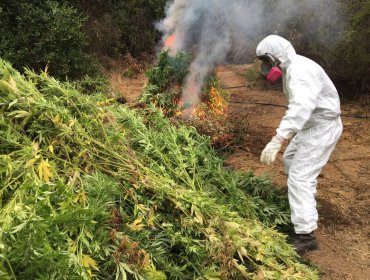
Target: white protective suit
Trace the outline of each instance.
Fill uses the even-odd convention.
[[[314,231],[317,227],[318,216],[315,197],[316,192],[317,178],[330,156],[342,132],[343,127],[340,116],[340,102],[337,90],[332,82],[323,69],[315,62],[303,56],[297,54],[289,41],[277,35],[270,35],[261,41],[256,50],[257,56],[269,53],[281,62],[280,67],[283,71],[283,82],[284,92],[289,102],[288,109],[279,126],[276,137],[280,139],[288,139],[295,134],[283,155],[285,171],[288,176],[288,195],[291,211],[291,219],[297,234],[306,234]]]

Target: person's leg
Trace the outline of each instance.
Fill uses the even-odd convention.
[[[283,161],[284,165],[285,174],[288,175],[291,164],[292,161],[297,150],[298,145],[297,138],[295,135],[290,142],[284,153],[283,157]]]
[[[335,120],[324,126],[314,127],[301,132],[296,137],[297,145],[297,149],[290,166],[288,177],[288,195],[291,211],[291,218],[296,234],[302,235],[307,235],[307,239],[312,240],[312,232],[317,228],[318,214],[316,207],[316,201],[315,196],[316,192],[317,178],[325,164],[326,164],[341,134],[342,130],[341,122]]]

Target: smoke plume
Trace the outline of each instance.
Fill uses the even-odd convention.
[[[182,101],[196,105],[199,100],[202,86],[205,80],[217,64],[225,63],[230,58],[236,61],[252,61],[257,43],[266,36],[270,34],[279,34],[284,36],[288,25],[303,13],[307,16],[306,25],[300,28],[311,34],[320,26],[333,26],[332,32],[338,38],[327,38],[329,44],[339,39],[340,7],[336,0],[282,0],[278,1],[246,0],[175,0],[168,6],[165,19],[156,25],[163,35],[163,42],[171,36],[171,50],[176,51],[182,51],[192,54],[192,62],[190,66],[190,71],[184,86]]]

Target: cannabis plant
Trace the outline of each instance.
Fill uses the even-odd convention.
[[[83,95],[70,84],[58,82],[44,73],[38,75],[29,71],[22,76],[7,63],[0,60],[0,279],[7,279],[182,279],[318,279],[317,272],[301,263],[293,249],[286,241],[286,236],[278,232],[274,227],[288,222],[287,204],[282,194],[271,191],[270,183],[252,175],[226,172],[221,161],[211,147],[209,138],[199,135],[194,128],[171,125],[161,111],[152,106],[140,111],[134,111],[99,94]]]

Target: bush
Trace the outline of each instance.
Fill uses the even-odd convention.
[[[370,0],[362,2],[360,6],[354,9],[349,10],[348,13],[353,14],[351,21],[351,26],[346,35],[343,45],[338,50],[337,61],[335,77],[342,82],[341,84],[347,94],[344,96],[352,97],[361,94],[370,94]]]
[[[25,67],[33,69],[37,71],[47,68],[49,73],[54,76],[64,79],[76,79],[88,75],[96,74],[97,69],[93,60],[86,52],[87,40],[81,28],[84,21],[76,10],[65,4],[59,4],[55,1],[51,0],[35,1],[30,0],[14,1],[7,0],[0,3],[0,31],[1,35],[0,42],[0,56],[12,62],[17,69],[21,70]]]
[[[335,7],[326,8],[323,3],[323,10],[319,12],[312,10],[306,10],[291,21],[283,32],[287,38],[291,40],[297,52],[311,58],[320,64],[327,72],[337,87],[341,96],[350,99],[370,93],[370,0],[360,1],[352,1],[337,0],[331,2]],[[320,16],[325,19],[319,19]]]
[[[290,1],[280,0],[274,1],[270,0],[263,3],[265,19],[263,27],[256,31],[255,41],[252,45],[257,45],[262,38],[269,34],[277,34],[283,36],[291,42],[298,53],[311,58],[323,67],[335,84],[342,98],[356,98],[370,93],[370,27],[370,0],[358,1],[353,0],[347,1],[342,0],[318,1],[299,1],[292,5],[288,5]],[[250,55],[254,55],[254,47]]]
[[[309,15],[303,16],[290,27],[292,41],[298,52],[313,59],[321,65],[328,73],[333,80],[339,91],[342,97],[350,99],[370,93],[370,9],[370,0],[362,1],[347,1],[343,3],[339,0],[337,1],[341,8],[342,15],[332,15],[333,21],[326,25],[320,24],[317,29],[313,28],[309,31],[301,26],[307,25]],[[335,16],[342,19],[346,22],[338,26],[335,26]]]
[[[67,2],[81,11],[88,19],[85,25],[84,29],[90,40],[90,50],[94,53],[108,55],[113,57],[128,53],[137,56],[143,53],[152,53],[155,49],[155,45],[159,38],[159,34],[155,28],[155,22],[163,17],[166,0],[131,0],[123,1],[105,0],[88,1],[66,0],[60,2]]]

